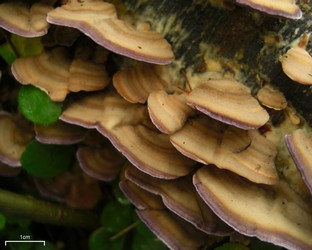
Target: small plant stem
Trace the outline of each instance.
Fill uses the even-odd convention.
[[[131,230],[139,224],[142,221],[138,220],[136,221],[119,232],[111,237],[110,239],[111,241],[115,240],[120,237],[122,236]]]
[[[63,205],[53,203],[41,200],[28,196],[18,194],[8,191],[0,189],[0,212],[4,214],[27,218],[36,222],[52,224],[63,226],[79,228],[97,228],[99,220],[97,216],[93,213],[85,211],[76,210]]]

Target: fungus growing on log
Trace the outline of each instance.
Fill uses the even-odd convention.
[[[20,158],[25,149],[27,144],[31,141],[33,135],[30,133],[21,129],[14,120],[12,115],[1,110],[0,115],[0,129],[1,133],[0,148],[0,161],[3,163],[13,167],[17,167],[21,166]]]
[[[302,12],[299,7],[293,0],[241,0],[235,0],[237,4],[245,5],[249,7],[271,15],[284,17],[292,19],[300,19],[302,16]]]
[[[100,45],[114,52],[138,60],[158,64],[168,64],[172,62],[174,58],[170,44],[164,39],[160,33],[153,31],[137,29],[129,23],[122,20],[118,19],[115,7],[112,4],[98,0],[86,0],[82,2],[78,0],[72,0],[48,13],[47,21],[52,24],[71,27],[78,29]]]
[[[255,236],[262,240],[282,246],[288,249],[312,249],[312,223],[312,206],[305,201],[293,190],[289,186],[286,182],[282,181],[273,186],[268,186],[256,185],[241,177],[225,170],[221,170],[211,166],[207,166],[198,170],[195,174],[193,180],[195,187],[202,198],[220,218],[240,233],[250,236]]]
[[[296,165],[302,176],[303,180],[309,189],[312,195],[312,141],[310,137],[308,137],[302,129],[299,129],[295,131],[290,135],[286,135],[285,137],[285,141],[288,149]]]
[[[200,249],[212,243],[217,237],[215,236],[210,236],[197,229],[191,224],[187,222],[168,210],[164,205],[160,197],[148,192],[126,179],[120,182],[120,188],[130,200],[137,208],[136,212],[141,219],[150,229],[160,239],[171,249]]]
[[[123,164],[125,160],[122,156],[108,141],[105,145],[101,146],[83,146],[78,149],[76,155],[78,161],[80,166],[85,173],[94,178],[103,181],[110,181],[114,179],[118,175]]]
[[[194,110],[186,104],[186,94],[175,94],[169,95],[163,90],[158,90],[160,91],[155,91],[150,94],[148,98],[148,109],[149,115],[152,121],[157,128],[163,133],[168,134],[172,134],[182,128],[189,117],[196,114]]]
[[[47,93],[53,101],[63,101],[69,92],[88,91],[93,91],[105,88],[109,82],[109,78],[104,66],[95,64],[90,61],[84,61],[79,59],[69,60],[66,56],[66,50],[63,48],[58,48],[50,52],[44,52],[38,55],[29,57],[19,58],[12,63],[12,72],[15,78],[21,83],[26,85],[31,84],[41,89]]]
[[[161,76],[161,69],[159,66],[145,63],[138,63],[134,66],[119,70],[113,77],[113,84],[119,94],[128,101],[132,103],[144,103],[147,101],[148,97],[153,91],[164,90],[168,89],[168,84]]]
[[[18,2],[6,2],[0,4],[0,27],[13,33],[25,37],[37,37],[42,36],[46,34],[50,25],[46,20],[47,13],[54,8],[49,5],[42,3],[35,3],[29,8],[26,3]]]
[[[77,143],[81,141],[85,138],[87,131],[83,128],[79,126],[75,126],[61,121],[57,121],[57,122],[51,125],[43,125],[35,124],[34,128],[36,136],[36,140],[44,144],[60,144],[62,145],[73,144]]]
[[[190,94],[185,98],[188,105],[219,121],[244,129],[254,129],[263,126],[269,119],[268,113],[263,109],[255,98],[251,96],[250,89],[246,86],[236,81],[223,79],[224,80],[212,80],[205,82],[194,88]]]
[[[165,206],[170,210],[193,225],[200,230],[208,234],[223,236],[231,234],[233,230],[221,221],[202,200],[198,195],[193,185],[192,184],[190,176],[180,178],[173,180],[163,180],[152,177],[138,170],[129,164],[124,173],[127,179],[131,181],[140,187],[155,195],[160,195]]]
[[[299,47],[294,47],[290,49],[289,49],[285,55],[281,57],[280,61],[281,61],[282,68],[285,74],[294,81],[305,85],[312,85],[312,58],[310,54],[303,48]]]
[[[183,128],[170,136],[170,140],[179,151],[188,157],[204,164],[215,164],[218,168],[227,169],[256,183],[260,183],[272,185],[277,183],[278,177],[274,162],[277,151],[274,144],[260,135],[257,131],[253,130],[245,131],[232,126],[226,125],[204,116],[194,118],[185,124]]]
[[[270,84],[267,84],[259,90],[257,94],[257,98],[262,105],[267,107],[271,109],[278,110],[282,110],[286,108],[287,106],[287,101],[283,93],[278,90],[277,89],[277,88]]]
[[[69,105],[62,114],[60,119],[66,122],[82,126],[88,128],[95,128],[110,140],[115,147],[131,162],[142,171],[159,178],[171,179],[186,175],[192,171],[195,162],[181,155],[171,144],[168,136],[158,132],[149,119],[147,112],[146,106],[138,104],[132,104],[126,101],[115,92],[109,92],[105,93],[97,93],[86,97]]]

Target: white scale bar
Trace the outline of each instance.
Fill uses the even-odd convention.
[[[28,242],[31,243],[29,242],[38,243],[43,243],[43,246],[45,246],[45,241],[38,241],[24,240],[9,240],[5,241],[5,246],[7,246],[7,243],[21,243]]]

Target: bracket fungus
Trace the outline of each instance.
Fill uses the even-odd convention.
[[[235,0],[237,4],[245,5],[249,7],[271,15],[279,16],[292,19],[300,19],[302,16],[302,12],[299,7],[295,2],[294,0],[241,0]]]
[[[48,31],[50,24],[46,20],[47,13],[53,9],[53,7],[49,5],[42,3],[35,3],[29,8],[26,3],[18,2],[6,2],[0,4],[0,27],[4,28],[12,33],[25,37],[37,37],[45,35]]]
[[[113,77],[113,84],[116,89],[120,95],[128,101],[132,103],[144,103],[147,101],[148,97],[153,91],[162,90],[167,90],[168,84],[161,76],[161,68],[156,65],[144,63],[138,63],[134,66],[119,70]]]
[[[215,164],[218,168],[227,169],[254,182],[272,185],[277,183],[278,177],[274,162],[277,151],[274,144],[262,136],[255,130],[245,131],[232,126],[227,125],[203,116],[194,118],[185,124],[183,128],[170,136],[170,140],[179,151],[188,157],[204,164]]]
[[[76,156],[80,166],[86,174],[98,180],[105,181],[110,181],[114,179],[118,175],[123,164],[125,160],[115,148],[108,142],[104,145],[95,147],[96,146],[86,146],[80,147],[77,151]]]
[[[58,48],[50,52],[44,52],[38,55],[16,59],[12,65],[12,72],[15,78],[22,84],[31,84],[41,89],[47,93],[53,101],[63,101],[69,92],[88,91],[93,91],[102,89],[106,87],[110,80],[104,66],[95,64],[90,61],[84,61],[80,59],[69,60],[66,56],[66,52],[64,48]]]
[[[67,107],[61,116],[61,120],[89,128],[95,128],[101,133],[109,139],[112,143],[127,159],[144,172],[156,177],[170,179],[186,175],[192,171],[195,162],[181,155],[171,144],[168,136],[158,132],[149,119],[146,108],[146,106],[138,104],[132,104],[126,101],[115,92],[103,92],[87,96],[81,100],[73,103]],[[82,113],[86,115],[81,116]]]
[[[115,7],[112,4],[98,0],[86,0],[82,2],[78,0],[70,0],[65,4],[53,10],[48,13],[47,21],[52,24],[71,27],[78,29],[100,45],[114,52],[137,60],[158,64],[168,64],[172,62],[174,57],[169,43],[164,39],[160,33],[148,30],[137,29],[129,23],[120,19],[118,19]]]
[[[262,108],[258,102],[250,93],[250,89],[246,86],[234,80],[229,80],[224,79],[220,80],[210,80],[201,84],[192,90],[192,92],[187,96],[186,100],[187,104],[193,107],[207,115],[222,122],[244,129],[253,129],[258,128],[265,124],[269,119],[268,113]]]
[[[285,74],[294,81],[305,85],[312,85],[312,58],[308,51],[307,52],[304,48],[298,47],[294,47],[290,49],[289,49],[285,55],[281,57],[280,61],[281,61],[282,68]]]
[[[70,172],[66,172],[63,174],[54,178],[44,179],[35,179],[35,183],[38,190],[41,195],[46,198],[52,200],[64,203],[71,207],[79,209],[89,209],[94,208],[99,201],[102,197],[102,193],[100,189],[100,184],[97,180],[93,179],[87,175],[83,172],[78,170],[80,169],[76,165]]]
[[[295,191],[290,188],[286,182],[282,181],[273,186],[256,185],[241,177],[230,172],[207,166],[198,170],[193,177],[194,184],[198,192],[203,199],[220,218],[240,233],[250,236],[255,236],[262,240],[270,242],[289,249],[312,249],[312,223],[312,206],[302,199]]]
[[[123,179],[119,184],[121,189],[134,205],[136,206],[138,215],[141,219],[150,229],[160,239],[171,249],[201,249],[211,243],[216,236],[210,236],[197,229],[191,224],[187,222],[168,210],[164,205],[160,197],[148,192],[126,179]]]
[[[308,137],[302,129],[299,129],[295,131],[290,135],[286,135],[285,137],[285,141],[288,149],[297,167],[300,172],[305,183],[309,189],[312,195],[312,154],[311,156],[312,150],[312,142],[311,138]]]
[[[193,185],[192,184],[190,176],[180,178],[173,180],[165,180],[154,178],[142,172],[131,166],[128,166],[125,171],[126,178],[145,190],[156,195],[160,195],[165,206],[170,210],[193,225],[200,230],[208,234],[223,236],[231,234],[233,230],[217,217],[212,211],[202,200],[198,195]]]
[[[84,128],[66,123],[63,122],[59,120],[51,125],[43,125],[35,124],[34,128],[36,136],[36,140],[44,144],[62,144],[60,145],[74,144],[82,141],[85,137],[87,132]]]
[[[20,128],[14,120],[12,115],[6,112],[2,111],[0,113],[0,129],[1,133],[0,148],[0,161],[8,165],[13,167],[17,167],[21,166],[20,160],[21,156],[25,149],[27,144],[30,142],[33,136],[32,134]]]
[[[163,90],[158,90],[160,91],[155,91],[150,94],[147,101],[148,105],[148,109],[149,115],[152,121],[157,128],[163,133],[168,134],[172,134],[182,128],[189,117],[196,114],[194,110],[186,104],[186,94],[175,94],[169,95]]]
[[[286,108],[287,106],[287,101],[283,93],[278,90],[277,88],[270,84],[267,84],[261,88],[260,89],[257,94],[257,98],[262,105],[267,107],[271,109],[278,110],[282,110]]]

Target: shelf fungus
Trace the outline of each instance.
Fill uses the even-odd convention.
[[[86,174],[98,180],[105,181],[110,181],[114,179],[119,173],[121,168],[125,161],[125,160],[115,148],[108,141],[105,145],[101,146],[102,145],[94,146],[83,146],[78,148],[76,155],[78,161],[80,166]]]
[[[6,2],[0,4],[0,27],[11,32],[20,36],[27,37],[37,37],[45,35],[48,31],[50,24],[46,20],[47,13],[53,9],[53,7],[49,5],[42,3],[34,3],[32,6],[28,7],[27,4],[20,2]]]
[[[288,149],[298,169],[301,174],[304,181],[307,186],[312,194],[312,139],[306,135],[304,131],[301,129],[299,129],[295,131],[290,135],[286,135],[285,137],[285,141]]]
[[[58,48],[50,52],[44,52],[38,55],[16,59],[12,65],[12,72],[15,78],[22,84],[31,84],[41,89],[47,93],[53,101],[63,101],[69,92],[88,91],[93,91],[105,88],[108,84],[110,79],[109,78],[104,65],[99,65],[92,62],[79,59],[70,60],[66,55],[66,50],[63,48]]]
[[[255,9],[268,14],[271,15],[283,17],[293,19],[300,19],[302,16],[302,12],[299,7],[295,2],[294,0],[234,0],[236,1],[236,3],[250,7],[250,8]]]
[[[196,117],[187,122],[182,129],[171,135],[170,139],[173,145],[182,153],[188,157],[204,164],[214,164],[219,168],[229,170],[254,182],[272,185],[278,183],[278,177],[274,162],[277,152],[275,145],[271,142],[262,136],[255,130],[242,130],[238,128],[221,123],[208,117],[203,116],[201,117]]]
[[[143,173],[132,166],[128,166],[125,171],[126,178],[147,191],[153,194],[161,196],[164,205],[170,210],[193,225],[200,230],[208,234],[223,236],[230,235],[233,231],[233,229],[229,227],[212,212],[212,211],[203,201],[198,195],[191,181],[191,177],[189,176],[180,178],[173,180],[167,180],[157,179]]]
[[[259,90],[257,94],[257,98],[262,105],[267,107],[271,109],[278,110],[284,110],[287,106],[287,101],[283,93],[278,90],[277,88],[270,84],[267,84]]]
[[[172,134],[182,128],[189,117],[193,116],[196,114],[195,110],[190,107],[186,104],[186,94],[182,93],[183,94],[175,94],[177,93],[171,95],[167,94],[164,90],[158,90],[160,91],[155,91],[149,95],[147,103],[148,103],[148,109],[149,115],[152,121],[157,128],[163,133],[168,134]]]
[[[170,44],[164,39],[160,33],[148,30],[137,29],[129,23],[120,19],[118,19],[115,7],[112,4],[98,0],[86,0],[82,2],[78,0],[72,0],[48,13],[47,21],[52,24],[71,27],[78,29],[100,45],[113,52],[138,60],[158,64],[168,64],[172,62],[174,57]]]
[[[229,80],[223,79],[221,80],[210,80],[201,84],[192,90],[192,92],[187,96],[186,101],[188,105],[219,121],[244,129],[255,129],[264,125],[269,119],[269,114],[265,111],[254,97],[250,93],[250,89],[246,86],[234,80]]]
[[[80,170],[78,166],[74,164],[74,167],[69,171],[65,173],[54,178],[44,179],[37,178],[35,181],[36,186],[41,196],[50,200],[61,202],[66,204],[70,207],[78,209],[91,209],[95,207],[97,203],[101,200],[102,194],[99,181],[96,180],[90,177]]]
[[[128,101],[132,103],[145,103],[152,92],[160,90],[166,90],[168,87],[168,83],[162,78],[161,73],[162,75],[160,66],[144,63],[138,63],[134,66],[119,70],[113,77],[113,84],[116,89],[120,95]]]
[[[166,208],[159,196],[148,192],[126,179],[123,179],[119,184],[121,189],[133,204],[135,205],[137,214],[141,219],[159,239],[160,239],[171,249],[204,249],[204,247],[209,245],[217,239],[220,239],[216,236],[210,236],[197,229],[191,224],[176,215]]]
[[[220,218],[240,233],[250,236],[255,236],[262,240],[290,249],[312,249],[312,206],[294,191],[289,186],[286,182],[282,181],[273,186],[256,185],[243,178],[228,171],[219,169],[212,166],[207,166],[198,170],[193,177],[193,182],[198,192],[203,199]]]
[[[32,133],[25,131],[20,127],[18,125],[14,120],[12,115],[3,111],[0,111],[0,129],[1,133],[0,148],[0,161],[5,164],[13,167],[17,167],[21,166],[20,158],[26,147],[33,137]]]
[[[292,80],[301,84],[308,85],[312,85],[312,58],[310,54],[304,48],[298,47],[294,47],[290,49],[289,49],[285,55],[281,57],[280,61],[281,61],[282,68],[285,74]]]
[[[82,141],[85,137],[87,132],[87,130],[81,127],[62,122],[63,121],[57,121],[57,122],[51,125],[43,125],[35,124],[34,127],[35,132],[36,136],[36,140],[44,144],[51,144],[68,145],[78,143]]]
[[[159,178],[170,179],[186,175],[192,171],[196,163],[182,155],[172,146],[168,136],[157,131],[148,116],[147,110],[145,105],[137,104],[132,104],[126,101],[115,92],[103,92],[90,95],[69,105],[62,114],[60,119],[66,122],[75,124],[89,128],[95,128],[110,140],[115,147],[131,162],[142,171]]]

